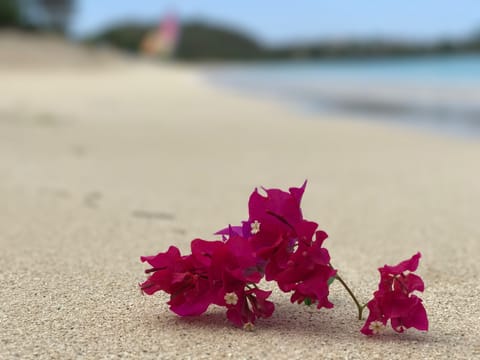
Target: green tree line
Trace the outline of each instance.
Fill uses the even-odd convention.
[[[250,36],[238,31],[224,27],[203,22],[195,21],[182,24],[180,40],[175,53],[175,58],[187,61],[246,60],[316,59],[320,58],[377,57],[446,54],[480,52],[480,33],[460,41],[443,40],[431,43],[420,44],[416,43],[368,40],[337,43],[325,41],[271,47],[260,43]],[[127,23],[114,26],[88,39],[89,43],[97,44],[101,43],[110,45],[134,53],[138,51],[142,40],[147,32],[154,28],[154,25],[134,23]]]
[[[49,31],[61,33],[66,33],[75,8],[75,0],[0,0],[0,28],[13,28],[25,30],[44,31]]]
[[[175,58],[186,61],[250,60],[314,59],[323,58],[372,57],[402,56],[480,52],[480,32],[462,40],[445,40],[423,44],[403,42],[367,40],[357,41],[348,41],[340,43],[322,41],[271,47],[258,42],[255,38],[236,30],[226,27],[198,21],[182,23],[180,40],[174,55]],[[65,33],[68,28],[75,6],[75,0],[0,0],[0,28],[11,27]],[[91,44],[106,44],[133,53],[139,52],[140,45],[146,34],[157,26],[150,24],[130,22],[111,26],[84,40]]]

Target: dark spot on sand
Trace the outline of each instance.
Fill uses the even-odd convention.
[[[86,155],[86,151],[87,152],[85,147],[81,145],[74,145],[71,147],[71,151],[74,156],[81,157]]]
[[[53,114],[49,112],[44,112],[46,113],[41,113],[36,115],[35,118],[35,123],[40,126],[44,126],[49,127],[54,126],[58,124],[58,118]]]
[[[174,214],[163,212],[154,211],[140,210],[136,210],[132,211],[132,216],[138,218],[148,219],[155,220],[174,220],[175,218]]]
[[[102,197],[102,195],[100,192],[94,191],[92,192],[90,192],[85,195],[84,200],[85,205],[90,208],[96,208],[98,207],[98,203]]]
[[[68,190],[60,188],[56,188],[44,187],[46,188],[41,188],[40,187],[39,192],[43,193],[60,198],[66,198],[70,197],[70,194]]]

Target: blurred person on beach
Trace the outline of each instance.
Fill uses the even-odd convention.
[[[164,18],[156,29],[146,34],[141,44],[141,50],[144,55],[151,57],[158,57],[169,58],[173,55],[179,39],[180,28],[177,16],[173,13],[168,13]]]

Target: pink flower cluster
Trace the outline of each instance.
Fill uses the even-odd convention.
[[[333,304],[328,299],[330,282],[338,276],[330,261],[329,251],[322,246],[328,234],[318,228],[318,224],[303,218],[301,200],[306,186],[306,182],[299,188],[290,188],[288,192],[277,189],[264,189],[265,195],[260,194],[257,189],[251,194],[248,205],[250,217],[238,226],[229,226],[217,232],[223,239],[209,241],[195,238],[191,243],[191,255],[182,255],[177,247],[172,246],[165,252],[152,256],[141,257],[142,262],[147,262],[152,267],[144,272],[150,275],[140,286],[143,293],[150,295],[161,290],[170,295],[169,306],[172,311],[181,316],[201,315],[212,304],[225,307],[227,318],[236,325],[248,330],[252,330],[257,318],[269,318],[274,313],[274,305],[268,298],[272,292],[260,289],[258,285],[263,278],[277,283],[281,291],[291,294],[290,302],[314,304],[319,308],[332,308]],[[370,315],[362,331],[366,334],[376,333],[377,322],[384,325],[389,318],[396,331],[413,326],[426,331],[426,316],[420,299],[410,293],[415,290],[423,290],[423,283],[419,277],[413,274],[404,275],[405,270],[415,271],[418,261],[419,253],[416,259],[401,263],[395,267],[386,266],[381,270],[382,280],[373,300],[368,303]],[[420,320],[422,307],[425,321]]]
[[[417,253],[409,259],[402,262],[395,266],[390,266],[386,265],[382,268],[379,268],[381,278],[378,289],[374,294],[374,298],[366,304],[370,312],[366,322],[361,332],[367,335],[379,334],[384,328],[389,319],[392,327],[396,332],[403,332],[405,329],[413,327],[419,330],[428,331],[428,321],[426,311],[420,298],[411,293],[415,291],[424,292],[424,284],[422,279],[418,275],[411,273],[417,269],[421,254]]]

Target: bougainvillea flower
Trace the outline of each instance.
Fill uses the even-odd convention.
[[[257,189],[251,194],[248,205],[249,213],[249,219],[246,226],[250,228],[250,232],[253,236],[258,233],[266,223],[274,223],[280,228],[286,226],[295,228],[303,219],[302,211],[300,206],[302,197],[306,186],[306,180],[301,188],[290,188],[288,193],[279,189],[264,189],[266,196],[261,195]]]
[[[378,270],[381,277],[378,290],[374,294],[374,298],[368,302],[369,315],[361,332],[367,335],[371,335],[379,333],[386,325],[389,319],[393,329],[397,332],[402,332],[406,329],[413,327],[419,330],[428,331],[428,320],[426,312],[421,299],[411,293],[414,291],[424,291],[424,283],[420,277],[410,272],[416,270],[418,266],[421,254],[417,253],[409,259],[402,262],[395,266],[390,266],[386,265]]]
[[[140,285],[143,292],[149,295],[161,290],[171,295],[169,304],[172,311],[181,316],[199,315],[206,311],[209,305],[214,304],[225,306],[225,294],[236,291],[243,291],[247,284],[257,284],[264,275],[257,270],[257,260],[252,249],[244,239],[239,237],[231,237],[226,242],[220,241],[209,241],[198,239],[193,240],[191,244],[192,255],[182,256],[177,248],[172,246],[167,252],[152,256],[142,257],[141,260],[149,263],[153,268],[146,270],[148,274],[152,273],[146,281]]]
[[[318,308],[324,307],[329,309],[334,305],[328,300],[329,290],[328,282],[331,277],[335,276],[336,272],[330,265],[330,257],[327,249],[321,247],[328,234],[322,231],[317,231],[315,241],[302,237],[296,246],[296,250],[289,253],[285,265],[281,264],[277,261],[273,261],[267,265],[266,276],[277,282],[280,289],[285,292],[293,291],[291,302],[304,302],[307,298],[310,303],[316,303]]]
[[[158,254],[155,256],[141,256],[141,262],[147,262],[153,267],[144,271],[148,274],[154,272],[145,282],[140,285],[142,292],[146,294],[151,295],[160,290],[168,292],[170,291],[171,283],[175,272],[182,260],[180,252],[178,248],[174,246],[170,246],[167,252]]]
[[[147,262],[152,267],[145,271],[149,276],[140,286],[143,293],[150,295],[162,290],[170,295],[169,305],[171,310],[181,316],[201,315],[212,304],[225,307],[227,318],[234,324],[247,330],[253,330],[256,319],[271,317],[275,305],[268,299],[272,291],[261,290],[257,285],[264,276],[267,281],[275,281],[282,292],[291,293],[291,302],[314,304],[319,308],[330,308],[334,306],[329,300],[329,281],[336,276],[358,304],[354,295],[330,263],[329,251],[322,245],[329,235],[318,229],[318,224],[303,218],[301,201],[307,182],[300,187],[283,191],[279,189],[264,189],[263,195],[256,189],[250,196],[248,205],[249,217],[238,226],[229,226],[215,233],[222,236],[221,241],[209,241],[195,238],[191,243],[191,254],[182,256],[178,248],[171,246],[166,252],[151,256],[141,257],[142,262]],[[367,320],[361,331],[368,336],[381,332],[389,321],[395,331],[400,332],[412,327],[422,330],[428,330],[428,319],[421,299],[412,293],[425,290],[423,280],[413,272],[417,269],[420,257],[420,253],[394,266],[386,265],[379,269],[381,278],[378,289],[367,305],[370,312]],[[360,316],[363,308],[359,307]]]
[[[238,291],[234,293],[229,293],[225,296],[229,301],[226,302],[227,309],[227,318],[233,323],[239,327],[242,327],[247,330],[252,330],[257,318],[268,318],[274,313],[274,304],[270,301],[266,299],[271,295],[271,291],[266,291],[254,288],[243,291]]]
[[[264,230],[264,227],[267,223],[274,224],[276,228],[294,227],[303,220],[303,217],[300,205],[301,201],[306,185],[306,180],[300,188],[291,187],[288,192],[278,189],[269,189],[261,188],[265,191],[266,196],[261,195],[257,188],[250,196],[248,204],[249,214],[249,220],[243,221],[241,226],[230,226],[219,231],[215,234],[225,235],[229,235],[233,232],[235,235],[239,235],[247,238],[252,235],[255,235]]]
[[[265,269],[266,281],[276,281],[283,292],[293,292],[291,302],[301,302],[308,298],[309,303],[317,303],[318,307],[330,307],[334,306],[328,300],[328,280],[336,274],[329,264],[330,258],[327,249],[322,247],[323,241],[328,237],[324,231],[317,231],[318,224],[304,219],[301,209],[301,200],[306,186],[306,182],[299,188],[290,188],[288,192],[277,189],[264,189],[265,195],[260,194],[257,188],[251,195],[249,201],[249,220],[242,222],[241,226],[231,226],[217,232],[225,238],[239,236],[244,238],[243,242],[252,247],[257,257],[257,269]]]
[[[152,274],[146,281],[140,285],[141,290],[146,294],[150,295],[160,290],[162,290],[171,295],[168,303],[172,311],[182,316],[198,315],[202,314],[215,299],[215,294],[212,290],[206,274],[206,269],[202,268],[201,264],[197,262],[193,256],[181,256],[179,250],[172,245],[167,252],[152,256],[140,257],[143,262],[147,262],[154,267],[145,271]]]
[[[239,236],[228,237],[225,242],[218,242],[214,248],[210,242],[202,240],[195,240],[192,244],[192,252],[198,256],[202,256],[206,254],[210,261],[208,269],[208,277],[212,288],[216,292],[215,304],[227,307],[227,318],[236,325],[243,327],[250,331],[257,318],[265,318],[271,316],[274,310],[274,304],[267,300],[271,292],[261,290],[254,285],[259,282],[263,275],[257,266],[258,260],[249,242]]]
[[[407,260],[403,261],[395,266],[390,266],[386,265],[382,268],[379,269],[381,276],[380,289],[388,290],[393,287],[397,290],[406,293],[410,293],[416,290],[422,292],[424,291],[424,284],[422,279],[418,275],[411,273],[418,268],[421,253],[417,253]]]
[[[214,235],[222,235],[225,241],[230,237],[237,236],[241,236],[248,237],[248,231],[246,235],[245,235],[243,231],[243,227],[241,226],[233,226],[229,225],[229,226],[214,233]]]
[[[221,289],[216,302],[219,305],[224,305],[223,299],[225,294],[231,292],[244,289],[247,284],[255,284],[259,282],[263,275],[257,268],[257,260],[252,249],[244,239],[240,237],[233,237],[224,242],[217,242],[220,244],[211,255],[211,264],[208,270],[208,277],[212,283],[212,287],[220,287]],[[192,246],[192,252],[203,244],[207,246],[209,242],[203,241],[197,241],[197,247]]]

